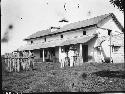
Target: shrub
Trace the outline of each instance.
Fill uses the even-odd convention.
[[[110,57],[105,57],[107,58],[103,58],[105,59],[105,63],[110,63]]]
[[[82,77],[84,80],[87,76],[87,74],[85,73],[84,74],[83,72]]]

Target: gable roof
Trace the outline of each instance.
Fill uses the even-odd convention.
[[[72,23],[65,25],[61,28],[56,30],[57,31],[51,32],[51,29],[47,29],[45,30],[39,31],[31,35],[24,39],[25,40],[34,39],[35,38],[44,37],[44,36],[56,34],[61,33],[66,31],[69,32],[71,30],[73,30],[87,27],[96,25],[101,22],[105,20],[107,20],[105,19],[110,17],[113,18],[113,19],[117,25],[122,31],[123,29],[123,28],[120,23],[119,23],[117,19],[113,13],[108,13],[110,14],[107,14],[99,16],[85,20]]]

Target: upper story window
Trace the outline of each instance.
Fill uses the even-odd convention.
[[[83,35],[86,35],[86,31],[83,31]]]
[[[46,36],[44,39],[46,43]]]
[[[112,30],[108,30],[108,35],[110,35]]]
[[[114,46],[113,48],[115,53],[116,52],[120,49],[120,46]]]
[[[33,42],[34,41],[31,41],[31,45]]]
[[[63,38],[63,35],[59,36],[62,38]]]

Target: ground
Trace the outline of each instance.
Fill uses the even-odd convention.
[[[53,63],[55,64],[49,63],[36,63],[35,66],[36,67],[32,70],[26,71],[22,71],[18,73],[15,72],[11,73],[7,73],[3,72],[2,75],[2,90],[10,91],[18,93],[23,92],[21,93],[46,92],[99,92],[118,91],[125,91],[125,80],[124,63],[120,64],[116,64],[96,63],[84,63],[83,65],[70,68],[71,67],[67,67],[60,69],[59,66],[60,66],[59,63]]]

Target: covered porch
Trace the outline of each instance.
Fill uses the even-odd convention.
[[[34,52],[35,59],[40,61],[41,62],[60,62],[62,67],[67,66],[73,66],[82,64],[84,62],[88,62],[89,60],[90,55],[89,57],[89,55],[93,48],[94,42],[88,43],[89,40],[93,41],[92,39],[96,37],[94,36],[81,36],[83,37],[69,39],[63,40],[58,40],[55,42],[56,41],[42,43],[34,44],[23,47],[22,46],[22,50],[32,50],[33,54]]]

